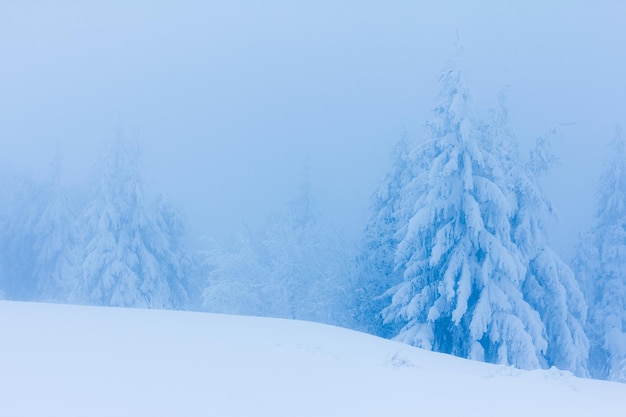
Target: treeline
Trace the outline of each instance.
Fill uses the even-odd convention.
[[[139,150],[136,145],[119,141],[108,155],[101,160],[98,172],[87,191],[67,188],[60,182],[58,165],[49,179],[40,182],[26,176],[5,182],[4,200],[0,220],[0,290],[6,299],[64,302],[83,304],[156,308],[188,308],[194,306],[197,289],[193,276],[196,272],[195,259],[185,248],[183,215],[161,197],[148,202],[140,165]]]
[[[4,298],[136,307],[185,309],[312,320],[353,328],[439,352],[527,369],[557,367],[580,375],[626,382],[626,151],[621,132],[617,130],[599,187],[598,208],[594,229],[582,234],[575,258],[566,262],[551,246],[546,225],[554,211],[539,184],[557,158],[550,152],[550,133],[539,139],[529,155],[521,155],[503,98],[495,109],[484,114],[474,104],[460,69],[460,53],[441,74],[441,90],[429,124],[429,138],[415,146],[403,139],[396,147],[391,170],[373,196],[371,217],[359,242],[352,242],[321,223],[308,180],[286,209],[269,217],[263,228],[243,230],[229,242],[204,241],[202,252],[191,251],[186,245],[183,215],[161,198],[148,200],[137,147],[120,141],[103,160],[90,192],[65,189],[55,173],[45,183],[23,179],[5,187],[0,222],[0,289]]]

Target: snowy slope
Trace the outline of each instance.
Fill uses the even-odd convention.
[[[626,385],[577,378],[556,370],[527,372],[470,361],[426,351],[352,331],[307,322],[194,313],[22,303],[2,301],[0,305],[0,416],[177,416],[433,416],[623,416],[626,408]]]

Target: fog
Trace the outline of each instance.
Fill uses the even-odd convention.
[[[595,191],[606,146],[617,124],[626,124],[626,3],[620,0],[539,2],[451,1],[432,3],[408,1],[385,2],[189,1],[175,2],[133,1],[0,1],[0,162],[3,171],[30,171],[39,176],[49,175],[52,158],[62,156],[64,180],[81,184],[110,142],[120,135],[139,141],[142,147],[146,174],[155,190],[162,191],[186,213],[192,235],[226,237],[244,224],[255,226],[292,197],[308,173],[325,221],[356,237],[366,221],[370,196],[389,167],[391,149],[404,133],[416,143],[425,138],[425,127],[439,89],[437,79],[447,60],[454,55],[457,35],[465,47],[465,69],[476,101],[483,109],[495,105],[498,92],[508,84],[511,120],[524,150],[549,129],[560,125],[562,134],[554,139],[554,150],[562,162],[543,183],[561,217],[553,229],[554,244],[566,253],[577,233],[589,226],[593,218]]]

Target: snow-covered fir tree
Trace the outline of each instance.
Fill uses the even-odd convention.
[[[577,251],[575,263],[579,279],[583,288],[590,308],[587,329],[592,342],[590,357],[590,369],[592,376],[626,383],[626,145],[620,128],[618,128],[609,148],[609,157],[606,162],[598,191],[597,209],[595,223],[592,229],[581,237]]]
[[[581,318],[579,292],[569,270],[548,246],[544,228],[535,230],[540,236],[527,236],[529,227],[544,227],[541,202],[545,200],[533,178],[534,168],[521,168],[515,147],[504,106],[488,124],[480,123],[458,64],[460,54],[444,71],[440,80],[443,86],[430,126],[431,139],[411,152],[411,159],[416,167],[399,191],[403,195],[391,201],[401,201],[401,208],[380,207],[376,216],[386,217],[385,211],[395,212],[395,231],[378,227],[386,253],[394,251],[394,273],[402,273],[403,281],[386,291],[393,299],[382,312],[388,322],[399,322],[402,327],[396,339],[425,348],[466,357],[530,369],[555,365],[585,375],[584,363],[579,363],[580,357],[586,357],[584,336],[578,333]],[[534,284],[545,285],[544,296],[565,296],[564,303],[559,299],[554,308],[541,304],[537,298],[541,292]],[[389,276],[390,267],[386,263],[380,279]],[[576,299],[571,305],[566,300],[570,295]]]
[[[395,268],[395,248],[406,232],[407,218],[406,202],[415,196],[405,195],[408,184],[413,178],[420,161],[411,157],[409,143],[405,135],[394,149],[392,170],[385,178],[382,185],[374,194],[372,200],[372,214],[365,229],[361,250],[356,259],[356,270],[353,286],[355,291],[353,313],[357,327],[361,330],[383,337],[392,337],[398,332],[394,322],[384,322],[381,312],[390,300],[390,296],[386,293],[388,289],[402,282],[402,273]]]
[[[0,255],[2,259],[3,272],[2,281],[2,290],[6,299],[31,300],[36,298],[37,280],[35,273],[35,265],[33,261],[36,255],[35,244],[36,237],[35,232],[35,226],[38,222],[45,207],[45,201],[41,196],[48,193],[43,192],[44,186],[31,178],[22,177],[16,179],[0,223],[2,240],[0,244]]]
[[[57,158],[51,177],[44,181],[37,181],[30,178],[23,178],[18,181],[17,189],[10,199],[9,207],[2,219],[1,227],[4,238],[2,242],[2,263],[5,267],[5,296],[21,300],[42,300],[54,301],[62,299],[62,284],[65,277],[72,276],[74,272],[73,256],[75,213],[75,205],[66,189],[60,184],[59,163]]]
[[[547,229],[547,221],[553,214],[553,208],[541,189],[538,182],[539,178],[547,172],[556,159],[549,148],[550,138],[554,132],[550,132],[538,140],[528,160],[523,169],[513,170],[518,209],[512,221],[513,229],[513,240],[522,253],[524,261],[527,266],[527,273],[522,286],[525,298],[540,315],[543,322],[548,343],[545,357],[548,365],[571,371],[580,376],[588,376],[589,339],[583,330],[587,315],[587,305],[582,292],[571,269],[550,246]]]
[[[182,239],[183,230],[180,215],[169,206],[159,202],[155,206],[146,201],[145,181],[142,176],[138,147],[120,140],[103,162],[102,170],[92,194],[83,211],[79,221],[80,249],[79,274],[74,281],[66,284],[69,289],[68,301],[100,305],[145,307],[150,308],[184,308],[188,303],[188,287],[192,271],[192,261],[185,249]]]
[[[204,254],[204,268],[207,272],[206,285],[202,293],[202,304],[207,311],[219,313],[258,316],[271,316],[275,299],[268,282],[271,275],[267,261],[262,255],[263,249],[261,243],[255,238],[255,234],[247,230],[246,232],[234,237],[228,243],[220,243],[214,239],[209,239]]]
[[[67,293],[64,284],[68,278],[76,275],[76,212],[78,203],[67,189],[61,185],[58,174],[53,177],[53,183],[47,187],[43,196],[45,202],[42,213],[34,227],[35,236],[34,247],[36,257],[32,260],[36,263],[34,271],[37,278],[37,299],[41,301],[63,301]]]
[[[279,316],[290,318],[321,322],[347,326],[347,290],[350,255],[347,245],[338,233],[331,233],[325,230],[320,223],[317,205],[314,199],[310,183],[307,179],[301,187],[296,198],[289,203],[287,211],[283,214],[272,216],[266,228],[264,245],[268,255],[276,295],[278,299]]]
[[[228,247],[211,240],[209,249],[206,253],[206,263],[208,270],[207,286],[203,294],[205,309],[217,312],[257,315],[307,320],[349,326],[348,289],[350,255],[347,244],[336,234],[326,232],[319,224],[317,211],[308,180],[284,213],[271,216],[263,229],[256,233],[248,231]]]

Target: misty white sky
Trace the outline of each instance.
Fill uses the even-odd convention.
[[[370,196],[389,167],[391,148],[405,130],[412,140],[420,141],[439,87],[436,81],[447,60],[453,55],[457,30],[465,47],[466,73],[477,102],[483,107],[491,107],[500,88],[508,84],[512,122],[525,148],[547,130],[564,122],[563,135],[553,146],[562,163],[545,182],[546,190],[562,216],[552,240],[566,252],[576,233],[590,224],[604,149],[618,122],[626,126],[626,2],[620,0],[499,2],[495,1],[444,1],[431,3],[410,1],[306,1],[70,1],[0,0],[0,163],[5,170],[29,170],[45,176],[56,152],[62,154],[65,179],[80,182],[119,130],[143,144],[145,169],[155,188],[166,193],[187,214],[192,234],[225,237],[243,224],[258,225],[271,210],[278,210],[296,193],[308,165],[312,184],[325,219],[352,234],[358,233],[366,221]]]

